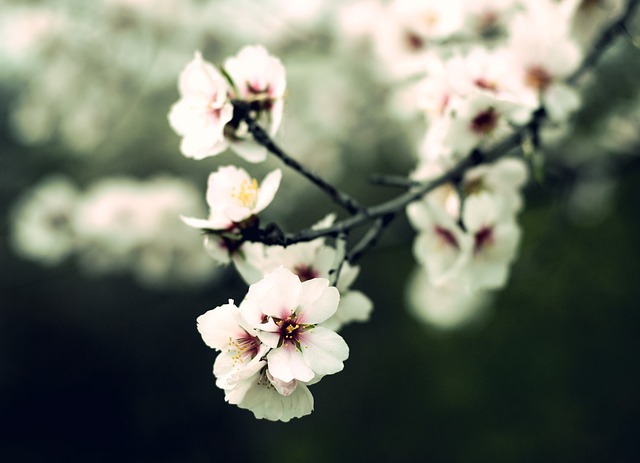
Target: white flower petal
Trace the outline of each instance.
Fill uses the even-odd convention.
[[[300,343],[302,347],[302,354],[306,363],[310,366],[313,371],[321,375],[333,374],[343,369],[343,361],[347,359],[349,354],[349,350],[348,346],[342,337],[336,333],[324,327],[318,326],[304,333],[301,337]]]
[[[316,278],[302,283],[301,296],[298,305],[299,314],[298,321],[305,324],[315,324],[323,322],[333,315],[337,309],[340,297],[337,288],[329,286],[329,281],[323,278]]]
[[[311,380],[315,374],[311,367],[307,364],[303,358],[303,353],[297,350],[295,346],[290,343],[286,343],[279,348],[271,350],[267,355],[268,370],[274,378],[286,382],[296,379],[305,382]]]

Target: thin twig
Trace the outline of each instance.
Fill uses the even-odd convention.
[[[249,129],[257,141],[329,194],[339,204],[350,212],[351,216],[322,229],[305,229],[295,233],[275,233],[260,229],[251,231],[250,236],[243,237],[250,241],[258,241],[268,245],[280,245],[285,246],[300,242],[306,242],[322,237],[331,237],[346,236],[353,230],[373,221],[374,226],[347,256],[356,260],[375,243],[386,224],[399,212],[412,202],[420,199],[428,193],[442,185],[463,177],[467,170],[480,164],[490,163],[508,155],[516,150],[521,150],[521,144],[527,137],[536,136],[541,123],[548,117],[542,109],[535,111],[531,121],[525,125],[515,129],[513,133],[492,146],[485,151],[475,150],[467,157],[463,159],[447,172],[432,180],[418,183],[409,190],[392,199],[377,205],[365,208],[346,195],[340,192],[316,175],[309,172],[282,151],[248,114],[243,118],[249,125]],[[629,0],[623,13],[606,28],[602,31],[593,48],[580,66],[567,80],[568,84],[575,85],[582,74],[595,65],[616,36],[623,32],[625,23],[629,19],[640,2],[640,0]]]
[[[309,170],[279,147],[251,115],[249,106],[246,102],[236,100],[232,101],[234,106],[234,110],[240,112],[239,118],[246,122],[249,130],[256,142],[263,146],[287,165],[298,172],[329,195],[333,201],[345,209],[351,214],[356,214],[364,209],[357,201],[345,193],[340,191],[318,175]]]
[[[334,263],[332,268],[329,273],[330,279],[330,284],[335,287],[340,275],[341,270],[346,259],[347,237],[347,233],[340,233],[336,239],[336,253]]]
[[[376,245],[382,233],[395,217],[395,214],[390,214],[376,219],[373,225],[361,239],[352,249],[347,256],[348,261],[353,264],[358,260],[370,249]]]

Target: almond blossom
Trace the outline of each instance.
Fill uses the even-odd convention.
[[[579,107],[580,101],[577,91],[563,82],[577,69],[582,57],[582,53],[574,39],[570,36],[569,24],[565,8],[548,0],[528,1],[527,10],[516,17],[511,24],[511,35],[508,51],[510,55],[509,62],[512,66],[513,84],[519,93],[537,104],[542,104],[551,120],[558,121],[566,119],[568,115]]]
[[[280,246],[267,246],[261,243],[244,243],[240,252],[233,261],[237,269],[245,281],[249,284],[255,283],[274,270],[281,266],[285,267],[295,274],[302,282],[315,278],[322,278],[329,279],[336,263],[336,249],[327,245],[324,238],[320,238],[312,241],[293,244],[286,247]],[[321,325],[338,332],[341,327],[355,321],[367,321],[373,308],[372,301],[360,291],[349,289],[359,273],[359,268],[344,261],[336,285],[340,293],[340,300],[337,311]],[[331,225],[335,217],[331,214],[312,228],[323,228]]]
[[[235,166],[223,166],[209,175],[206,199],[210,209],[208,219],[201,219],[182,216],[183,221],[188,225],[196,228],[219,231],[227,230],[259,213],[271,203],[278,189],[282,175],[281,170],[277,169],[269,173],[260,184],[243,169]]]
[[[423,267],[431,285],[438,286],[457,284],[459,288],[473,291],[499,288],[504,285],[508,276],[509,265],[515,256],[521,232],[515,221],[515,215],[521,207],[518,189],[527,177],[521,160],[503,159],[493,164],[472,169],[465,175],[457,189],[447,184],[435,190],[422,200],[411,204],[407,208],[407,214],[412,224],[419,232],[414,244],[414,256]],[[437,166],[426,164],[413,176],[431,178],[439,172]]]
[[[180,74],[178,85],[181,100],[174,104],[168,116],[170,125],[182,138],[180,149],[185,156],[196,159],[201,159],[219,154],[227,148],[228,144],[224,136],[225,125],[233,118],[233,107],[228,97],[229,85],[225,78],[213,65],[202,58],[200,52],[196,52],[194,58]]]
[[[257,418],[285,421],[309,414],[313,409],[313,397],[306,386],[295,381],[287,384],[272,378],[266,370],[266,362],[263,357],[269,349],[266,345],[262,344],[256,334],[256,330],[248,325],[239,308],[234,303],[232,299],[228,303],[209,311],[197,318],[197,327],[206,345],[220,352],[215,360],[213,370],[217,386],[225,391],[225,400],[242,408],[251,410]]]
[[[269,373],[275,378],[284,382],[295,380],[307,382],[317,377],[335,373],[343,369],[343,362],[348,356],[348,347],[342,338],[333,331],[318,325],[325,321],[336,312],[339,301],[339,292],[335,287],[331,287],[326,279],[316,278],[302,282],[297,276],[282,266],[266,276],[260,281],[250,286],[248,294],[240,306],[247,319],[258,331],[258,338],[272,349],[266,356]]]
[[[340,336],[326,327],[318,326],[336,311],[339,297],[337,289],[329,286],[328,279],[316,278],[303,282],[287,269],[280,267],[252,285],[239,307],[232,300],[198,317],[197,326],[205,344],[220,352],[214,363],[213,373],[216,378],[216,385],[225,391],[225,398],[228,402],[252,411],[257,418],[285,421],[309,414],[313,409],[313,398],[307,386],[319,381],[323,376],[341,371],[348,354],[348,347]]]
[[[286,87],[285,70],[279,59],[270,55],[263,46],[245,46],[237,55],[226,60],[223,67],[224,75],[209,62],[204,60],[199,51],[180,75],[178,85],[181,99],[174,104],[168,116],[171,127],[183,138],[180,147],[181,151],[185,156],[196,159],[217,155],[230,147],[237,154],[250,163],[265,161],[267,150],[255,142],[245,123],[234,117],[233,99],[248,103],[251,115],[266,127],[270,135],[274,135],[278,128],[282,119],[284,91]]]
[[[282,119],[284,94],[286,87],[286,80],[284,67],[279,59],[270,55],[266,49],[259,45],[243,47],[236,56],[228,58],[224,64],[224,70],[233,82],[230,91],[231,98],[241,100],[249,104],[251,116],[258,120],[267,130],[269,134],[273,136],[279,127]],[[232,149],[247,161],[252,162],[260,162],[265,160],[267,155],[267,149],[254,142],[245,124],[241,122],[233,122],[227,129],[227,138]]]

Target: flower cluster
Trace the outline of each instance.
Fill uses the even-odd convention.
[[[207,312],[197,318],[198,329],[205,343],[220,352],[215,361],[213,371],[216,378],[216,385],[225,391],[225,398],[228,402],[252,411],[257,418],[285,421],[312,413],[314,403],[308,385],[318,382],[322,377],[341,371],[349,352],[347,344],[338,334],[323,325],[337,310],[339,299],[338,289],[329,285],[329,280],[318,278],[302,281],[290,271],[281,267],[268,274],[258,282],[251,285],[245,298],[238,307],[232,301]]]
[[[505,158],[493,164],[480,166],[468,171],[457,185],[450,183],[437,189],[420,201],[412,203],[407,207],[407,213],[411,222],[418,232],[414,245],[414,254],[421,267],[419,276],[414,278],[413,290],[429,303],[418,302],[414,297],[417,315],[429,321],[432,311],[440,311],[439,300],[443,298],[454,318],[457,311],[472,312],[473,302],[480,306],[486,297],[486,291],[501,288],[506,283],[510,263],[515,257],[520,237],[520,230],[514,218],[522,205],[519,189],[527,180],[527,170],[523,161],[513,158]],[[422,170],[414,173],[415,178],[427,179],[438,172],[429,172],[426,164]]]
[[[576,18],[583,10],[578,2],[491,0],[476,2],[421,2],[409,0],[395,0],[379,11],[379,20],[388,26],[372,32],[375,37],[388,37],[375,43],[392,79],[411,77],[415,83],[396,86],[404,89],[404,113],[419,115],[426,124],[417,147],[418,164],[411,177],[418,182],[427,182],[446,172],[459,162],[493,146],[515,127],[522,127],[542,116],[555,123],[564,122],[580,105],[579,93],[566,82],[578,68],[584,57],[584,50],[575,33]],[[474,314],[487,301],[488,291],[503,287],[519,244],[520,230],[515,217],[521,206],[519,190],[525,183],[528,175],[524,160],[512,158],[468,170],[465,174],[407,207],[409,218],[418,234],[413,248],[419,267],[410,287],[410,302],[419,318],[437,324],[454,324]],[[442,317],[442,307],[447,307],[446,316]]]
[[[410,302],[419,318],[442,325],[456,325],[473,316],[508,279],[510,267],[517,253],[521,232],[516,220],[523,204],[520,192],[529,177],[525,159],[511,155],[511,140],[527,138],[534,149],[541,142],[540,126],[547,121],[563,123],[582,104],[573,82],[585,58],[584,44],[574,32],[583,3],[546,0],[487,0],[476,2],[395,0],[383,7],[356,7],[377,18],[369,32],[380,39],[374,41],[391,79],[412,98],[405,100],[405,114],[420,115],[420,136],[416,145],[417,165],[405,186],[410,190],[400,197],[367,209],[280,150],[272,139],[282,119],[285,76],[283,64],[260,46],[247,46],[217,69],[198,53],[179,75],[180,98],[169,111],[169,124],[182,137],[181,152],[188,157],[201,160],[230,148],[247,162],[259,163],[271,152],[326,193],[351,216],[337,224],[334,214],[299,234],[286,234],[276,227],[261,228],[259,215],[272,202],[283,178],[279,169],[268,173],[261,183],[240,167],[223,166],[209,176],[207,194],[208,218],[181,217],[186,224],[205,233],[205,248],[218,263],[232,263],[250,287],[247,296],[237,307],[232,300],[198,317],[198,328],[206,345],[219,351],[213,373],[228,402],[252,411],[256,417],[284,421],[310,414],[314,404],[308,386],[342,369],[349,349],[337,332],[345,323],[368,320],[373,305],[367,296],[351,287],[359,269],[353,262],[373,245],[388,223],[404,208],[417,235],[412,249],[419,266],[410,284]],[[365,223],[373,225],[348,252],[349,232]],[[366,35],[367,25],[355,24],[359,35]],[[506,136],[517,129],[518,137]],[[331,237],[336,247],[326,244]]]
[[[201,159],[219,154],[229,147],[246,161],[255,163],[265,161],[267,150],[254,142],[243,121],[235,119],[232,100],[241,100],[249,105],[252,116],[268,127],[271,135],[276,133],[282,118],[284,92],[286,87],[285,70],[280,60],[268,54],[263,46],[249,46],[242,49],[237,56],[228,58],[219,71],[210,63],[204,60],[199,51],[181,73],[178,86],[181,98],[172,108],[168,116],[171,127],[182,137],[180,148],[185,156],[196,159]]]
[[[93,184],[84,192],[65,176],[55,175],[46,178],[25,193],[12,210],[12,240],[16,251],[27,258],[49,265],[56,265],[74,253],[86,271],[95,274],[131,272],[139,282],[148,287],[186,287],[213,281],[216,275],[215,265],[202,253],[199,238],[195,233],[190,237],[184,235],[184,228],[177,216],[182,212],[191,211],[196,214],[201,208],[197,190],[185,180],[169,177],[158,177],[144,182],[125,177],[106,178]]]

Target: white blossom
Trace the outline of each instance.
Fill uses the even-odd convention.
[[[286,247],[280,246],[269,246],[259,243],[246,243],[242,245],[241,252],[235,254],[234,263],[238,271],[248,284],[253,284],[269,273],[282,266],[288,269],[302,281],[306,281],[315,278],[331,279],[331,272],[336,264],[336,249],[325,244],[325,240],[322,238],[310,241],[292,244]],[[344,325],[357,321],[362,322],[368,320],[373,307],[371,300],[362,292],[350,289],[359,272],[359,267],[343,262],[336,286],[340,293],[340,300],[337,311],[321,325],[337,332]],[[322,228],[330,226],[334,219],[333,215],[326,218],[312,228]]]
[[[259,213],[271,203],[278,189],[282,174],[278,168],[267,175],[260,185],[255,178],[250,177],[246,170],[235,166],[224,166],[209,175],[206,197],[210,210],[207,220],[182,216],[183,221],[188,225],[196,228],[212,230],[226,230],[243,221]]]
[[[183,138],[180,147],[181,151],[185,156],[196,159],[200,159],[218,154],[225,150],[228,145],[224,135],[225,126],[233,117],[233,107],[228,97],[229,85],[222,74],[210,63],[203,59],[200,52],[196,52],[194,59],[187,65],[180,75],[178,85],[181,100],[174,104],[168,116],[171,127]]]
[[[24,194],[12,208],[12,243],[15,250],[24,257],[41,262],[46,265],[54,265],[59,263],[67,257],[75,248],[75,233],[72,226],[73,218],[73,212],[77,205],[80,194],[75,185],[64,176],[54,175],[46,178]]]
[[[319,381],[323,376],[341,371],[348,354],[348,346],[338,334],[319,325],[335,312],[339,297],[337,289],[328,285],[328,280],[317,278],[303,282],[287,269],[280,267],[252,285],[239,307],[232,300],[205,313],[197,318],[198,329],[205,343],[220,352],[214,363],[213,373],[216,378],[216,385],[225,391],[225,398],[228,402],[252,411],[257,418],[285,421],[309,414],[313,409],[313,398],[307,386]]]
[[[233,82],[230,92],[231,97],[247,102],[251,108],[251,115],[257,119],[267,130],[271,136],[275,134],[281,123],[283,111],[283,100],[286,87],[286,80],[284,67],[279,59],[270,55],[266,49],[259,45],[243,47],[236,56],[228,58],[224,64],[224,69]],[[240,125],[229,129],[228,140],[232,149],[249,162],[263,162],[267,155],[267,149],[253,141],[252,135],[248,133],[246,124],[240,122]]]
[[[344,361],[348,356],[348,347],[342,338],[333,331],[318,325],[325,321],[336,312],[339,300],[339,291],[334,287],[330,287],[327,279],[316,278],[303,282],[288,269],[281,267],[266,276],[260,281],[250,286],[248,294],[240,306],[247,319],[258,331],[258,337],[272,349],[266,356],[268,364],[268,371],[276,379],[286,382],[296,380],[307,382],[317,377],[335,373],[342,370]]]

